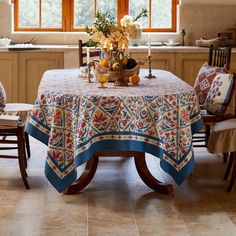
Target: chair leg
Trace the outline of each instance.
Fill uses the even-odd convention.
[[[25,168],[27,168],[27,161],[26,154],[25,141],[24,136],[23,138],[23,159]]]
[[[30,149],[29,136],[27,132],[24,132],[25,144],[26,145],[27,157],[30,158],[31,154]]]
[[[229,153],[223,153],[223,162],[226,163],[227,163],[228,159]]]
[[[232,188],[236,178],[236,159],[235,161],[236,156],[236,152],[234,152],[232,153],[233,163],[233,168],[230,180],[227,191],[230,192]]]
[[[210,125],[206,125],[206,131],[205,144],[206,148],[208,145],[208,140],[210,135],[210,131],[211,129]]]
[[[18,150],[18,158],[20,170],[23,181],[26,189],[28,189],[30,188],[27,180],[27,174],[25,169],[24,152],[24,132],[22,127],[20,128],[18,128],[17,140]]]
[[[230,156],[228,164],[225,172],[224,179],[225,180],[227,180],[228,177],[230,173],[230,172],[233,162],[234,157],[233,159],[233,153],[230,153]]]

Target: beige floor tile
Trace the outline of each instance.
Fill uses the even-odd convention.
[[[193,236],[198,236],[205,235],[210,236],[214,235],[219,236],[227,236],[236,235],[236,230],[235,226],[226,213],[220,212],[210,212],[212,213],[202,214],[204,213],[196,214],[197,213],[187,216],[183,216],[183,218],[189,230]]]
[[[28,179],[31,189],[25,190],[20,174],[17,161],[0,159],[0,198],[1,202],[0,219],[0,235],[7,236],[58,236],[62,235],[81,236],[120,236],[153,236],[164,235],[171,236],[232,235],[236,235],[236,185],[230,194],[226,192],[227,182],[222,179],[226,166],[221,155],[212,155],[202,148],[195,149],[196,165],[194,171],[182,185],[176,185],[171,177],[159,168],[159,159],[148,154],[148,161],[152,174],[161,181],[172,183],[174,188],[174,194],[165,195],[154,192],[142,182],[136,171],[133,158],[114,157],[110,158],[101,158],[97,172],[89,185],[81,193],[71,196],[58,193],[47,180],[44,174],[44,167],[47,147],[39,142],[31,138],[32,155],[28,162]]]

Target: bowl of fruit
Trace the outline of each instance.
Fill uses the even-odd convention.
[[[95,74],[96,72],[101,73],[108,73],[109,75],[109,82],[113,82],[117,81],[122,75],[128,82],[130,76],[137,75],[138,75],[140,70],[140,65],[141,63],[131,58],[128,58],[119,63],[115,61],[111,63],[110,61],[103,59],[102,59],[98,62],[95,61],[94,63],[95,69]]]

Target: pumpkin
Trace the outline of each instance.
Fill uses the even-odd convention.
[[[129,82],[135,85],[137,85],[140,81],[140,77],[136,74],[133,75],[129,77]]]

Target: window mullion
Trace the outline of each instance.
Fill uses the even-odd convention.
[[[40,0],[39,3],[39,27],[41,30],[42,26],[42,0]]]
[[[94,0],[94,17],[95,17],[97,10],[97,0]]]
[[[117,0],[117,21],[120,22],[120,20],[123,16],[128,14],[129,12],[129,0]]]
[[[148,16],[148,22],[149,28],[152,28],[152,0],[149,0],[149,8],[148,13],[149,11]]]
[[[18,1],[15,1],[14,4],[14,30],[16,31],[19,27],[19,5]]]
[[[71,31],[73,27],[73,0],[62,0],[62,30],[65,31]]]
[[[179,2],[179,0],[172,0],[172,15],[171,13],[172,20],[171,18],[172,25],[171,27],[173,31],[176,31],[176,25],[177,21],[176,23],[177,19],[176,20],[177,16],[177,5]]]

